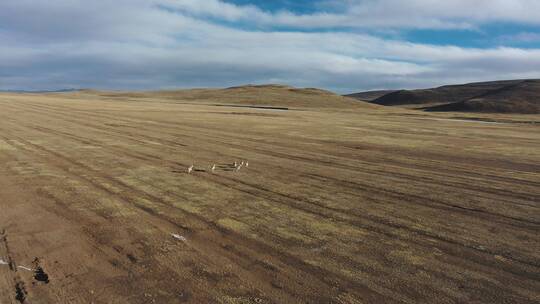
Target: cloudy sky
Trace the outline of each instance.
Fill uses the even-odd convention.
[[[222,87],[252,83],[281,83],[304,87],[320,87],[343,93],[372,89],[429,87],[442,84],[501,79],[540,78],[540,0],[263,0],[0,0],[0,89],[20,89],[35,90],[73,88],[130,89],[152,89],[202,87]]]

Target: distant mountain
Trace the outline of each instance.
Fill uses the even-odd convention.
[[[79,89],[63,89],[59,90],[0,90],[0,92],[11,93],[57,93],[70,92],[79,91]]]
[[[354,98],[359,100],[366,101],[370,102],[387,94],[395,92],[395,90],[378,90],[376,91],[369,91],[345,95],[347,97]]]
[[[430,89],[406,90],[392,91],[371,101],[356,97],[358,99],[381,105],[389,106],[412,105],[423,105],[422,109],[429,111],[456,111],[479,112],[522,113],[529,114],[540,113],[540,80],[508,80],[506,81],[497,81],[444,86]],[[347,95],[351,97],[360,96],[371,93],[369,92]]]
[[[540,80],[527,80],[498,89],[486,93],[463,101],[425,108],[428,111],[449,111],[472,112],[486,112],[509,113],[540,114]]]

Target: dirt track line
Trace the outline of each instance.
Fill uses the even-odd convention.
[[[354,286],[354,288],[346,289],[351,292],[359,290],[367,294],[362,294],[361,297],[376,298],[380,298],[382,295],[367,287],[340,275],[306,263],[291,255],[278,251],[274,248],[247,238],[233,231],[224,228],[197,215],[182,209],[173,209],[182,212],[203,223],[219,234],[221,238],[230,242],[234,245],[240,245],[234,239],[241,240],[241,242],[249,247],[259,248],[258,252],[272,253],[273,257],[282,263],[294,268],[299,269],[298,267],[307,274],[314,275],[318,275],[325,273],[323,281],[333,282],[337,279],[342,283],[344,288]],[[129,186],[118,180],[108,177],[81,163],[70,159],[63,155],[40,146],[29,142],[22,138],[15,137],[20,141],[43,152],[82,168],[86,171],[92,172],[97,176],[101,178],[106,178],[108,182],[112,183],[122,188],[127,188],[133,193],[137,193],[141,196],[159,203],[162,207],[171,208],[167,203],[156,197],[144,191],[138,190]],[[140,208],[131,198],[120,196],[125,201],[135,206],[143,211],[177,226],[177,223],[161,214],[151,213],[147,208]],[[115,196],[119,196],[118,193],[113,192],[90,179],[84,176],[79,176],[79,179],[85,180],[94,186]],[[215,248],[217,252],[224,251],[221,247]],[[252,260],[250,264],[259,263],[258,260]],[[64,168],[65,172],[70,172],[68,168]],[[243,264],[238,262],[238,258],[236,258],[238,264]],[[313,277],[314,282],[318,280]],[[226,255],[227,251],[222,253]]]
[[[320,214],[316,213],[311,212],[311,213],[316,214],[319,216],[323,217],[326,215],[322,215],[319,213]],[[309,209],[305,209],[303,210],[308,210],[309,212]],[[245,192],[247,193],[248,193],[250,192]],[[252,193],[251,193],[252,195],[254,194]],[[244,192],[246,191],[242,191]]]
[[[468,245],[452,239],[397,223],[378,217],[364,215],[351,211],[333,210],[312,201],[307,201],[303,199],[293,197],[282,194],[244,183],[246,185],[259,190],[259,192],[254,192],[247,190],[243,190],[247,193],[251,193],[256,196],[264,198],[280,204],[291,207],[291,204],[295,204],[294,208],[324,218],[332,218],[341,220],[354,226],[363,228],[369,231],[375,231],[390,237],[396,237],[399,235],[376,228],[373,224],[391,227],[397,230],[406,230],[413,235],[416,234],[429,238],[435,239],[444,243],[448,243],[472,250],[491,255],[499,255],[515,262],[530,266],[540,267],[540,262],[536,261],[528,261],[527,259],[517,258],[501,252],[497,252],[482,248],[477,245]],[[288,199],[290,203],[284,203],[271,197],[272,194]],[[291,202],[298,202],[299,201],[306,203],[305,207]],[[324,209],[334,211],[334,214],[330,214]],[[367,224],[363,221],[371,221],[372,225]],[[423,244],[419,242],[414,242],[421,246]],[[264,192],[268,193],[268,195],[259,194]],[[351,215],[358,219],[350,218]]]
[[[229,183],[216,181],[214,176],[209,176],[210,178],[226,187],[235,189],[258,197],[262,197],[269,200],[283,205],[287,207],[294,207],[290,204],[293,204],[295,209],[315,215],[324,219],[329,217],[339,218],[350,224],[361,227],[367,230],[374,231],[387,235],[389,237],[395,237],[395,234],[389,234],[379,227],[378,229],[373,226],[367,226],[363,223],[349,218],[351,214],[340,210],[339,214],[330,215],[324,208],[328,209],[326,206],[321,206],[317,204],[317,207],[324,209],[317,211],[313,209],[314,202],[295,197],[291,197],[280,193],[277,193],[255,185],[249,184],[233,178],[233,181],[258,190],[258,192],[254,192],[249,190],[243,189]],[[352,215],[358,216],[363,220],[368,220],[374,223],[386,225],[398,229],[404,229],[409,231],[414,234],[422,235],[429,238],[433,238],[446,243],[462,246],[471,250],[475,250],[486,254],[503,256],[509,260],[531,266],[539,267],[532,262],[511,256],[503,253],[490,251],[486,249],[482,249],[475,245],[467,245],[451,239],[442,237],[438,235],[426,232],[403,225],[384,220],[378,217],[369,217],[353,213]],[[272,197],[272,195],[279,195],[289,200],[289,203],[285,203]],[[305,203],[307,207],[298,206],[298,201]],[[329,209],[330,211],[337,211]],[[442,250],[446,250],[441,247]]]
[[[509,193],[509,191],[498,191],[495,189],[487,189],[469,186],[472,184],[455,181],[451,183],[445,183],[431,178],[427,178],[429,184],[439,184],[439,185],[453,188],[457,185],[460,185],[465,188],[469,188],[470,191],[478,191],[491,194],[507,196],[511,194],[513,198],[519,197],[528,201],[532,200],[527,196],[523,198],[523,194]],[[299,158],[286,154],[273,152],[268,150],[257,150],[256,153],[261,153],[284,159],[289,159],[293,160],[304,161],[320,164],[320,161],[309,158]],[[359,168],[358,167],[348,166],[343,167],[343,164],[332,162],[327,162],[327,166],[340,166],[344,169],[352,171]],[[392,175],[397,175],[409,180],[411,179],[425,179],[424,177],[412,176],[412,175],[393,172]],[[106,132],[104,128],[99,128],[99,126],[88,124],[78,121],[73,121],[73,123],[81,124],[104,132],[107,134],[111,134],[111,132]],[[363,167],[361,171],[379,175],[387,173],[379,170],[370,170]],[[247,150],[254,150],[252,148],[239,145],[237,148]],[[160,141],[160,138],[151,137],[147,137],[149,140]],[[538,208],[537,206],[526,204],[522,204],[523,205],[533,208]],[[140,143],[141,141],[131,137],[129,138]],[[119,132],[113,132],[118,135],[123,135]],[[230,145],[230,143],[221,142],[222,144],[226,144]],[[512,204],[521,204],[513,201]],[[144,135],[137,135],[139,137],[144,137]],[[474,192],[474,196],[478,196],[478,194]],[[459,206],[465,209],[468,207]],[[191,136],[185,135],[183,137],[189,137]],[[500,196],[497,201],[501,201]],[[145,142],[141,142],[144,144],[149,144]],[[488,212],[484,210],[483,212]]]
[[[361,183],[357,181],[345,180],[332,177],[308,173],[303,175],[303,176],[323,182],[334,181],[336,185],[343,186],[343,184],[349,185],[348,189],[362,189],[368,191],[375,192],[379,194],[383,194],[395,199],[405,200],[409,202],[414,198],[414,204],[437,210],[446,211],[455,211],[471,217],[478,217],[478,215],[487,219],[488,220],[494,220],[502,224],[510,225],[519,228],[540,228],[540,222],[532,221],[530,220],[487,211],[479,208],[471,208],[444,202],[409,193],[406,193],[366,183]],[[504,220],[510,220],[522,223],[526,225],[515,224]]]
[[[469,211],[471,211],[470,209]],[[310,203],[311,203],[311,202],[310,201]],[[461,206],[460,205],[460,207],[461,207]],[[459,210],[459,207],[458,208]]]
[[[244,136],[238,136],[237,134],[227,133],[220,129],[201,126],[180,125],[176,123],[171,123],[152,121],[154,125],[160,125],[160,132],[164,126],[174,126],[167,128],[174,130],[183,129],[184,131],[187,129],[199,131],[202,129],[212,132],[212,134],[220,134],[226,137],[245,141],[259,145],[263,144],[270,148],[277,146],[287,149],[293,149],[302,155],[306,153],[306,149],[300,149],[274,141],[270,142],[262,140],[257,140]],[[395,155],[396,151],[393,147],[391,150],[391,157],[387,157],[385,160],[388,164],[393,163],[397,168],[421,171],[418,169],[427,170],[430,174],[437,175],[444,178],[455,178],[455,176],[439,172],[438,168],[434,168],[429,166],[418,164],[418,157],[415,157],[416,163],[413,165],[407,163],[396,161]],[[540,183],[522,179],[518,179],[493,175],[480,174],[482,179],[488,177],[496,180],[516,182],[517,180],[521,184],[527,184],[533,186],[540,186]],[[461,169],[454,173],[463,179],[464,175],[478,175],[469,168],[473,165],[469,164],[466,170]],[[345,156],[344,153],[340,153],[335,157],[345,158],[347,162],[340,161],[339,163],[346,163],[352,161],[358,162],[358,156]],[[445,160],[445,171],[452,171],[451,165],[455,165],[455,162],[449,162]],[[322,140],[310,140],[309,143],[319,143],[332,144],[332,142]],[[378,147],[374,150],[379,154],[389,149],[385,147]],[[328,155],[328,151],[324,150],[320,150],[318,155]],[[368,165],[371,161],[363,161],[362,166]],[[104,118],[112,119],[112,117],[105,115],[100,115]],[[135,120],[124,120],[127,122],[142,122]],[[314,152],[316,148],[311,147],[309,151]],[[466,187],[469,184],[463,183],[462,186]],[[214,136],[213,141],[220,138]],[[370,156],[362,153],[362,157]],[[208,137],[209,133],[203,134]],[[380,159],[375,159],[375,161],[380,161]],[[170,136],[175,134],[168,133]],[[354,152],[358,149],[352,149]]]
[[[174,123],[169,123],[152,121],[152,125],[168,126],[173,125],[175,129],[179,128],[200,130],[201,128],[209,130],[215,133],[219,133],[230,138],[238,139],[259,144],[263,144],[275,146],[280,144],[275,142],[269,143],[265,141],[255,140],[230,134],[214,128],[204,127],[199,126],[195,128],[191,126],[181,125]],[[430,174],[440,175],[441,177],[448,178],[455,178],[455,176],[443,174],[436,169],[430,167],[417,164],[411,167],[410,164],[399,162],[397,162],[397,166],[402,169],[404,168],[418,170],[418,167],[428,170]],[[519,179],[504,177],[493,175],[479,174],[483,178],[488,177],[492,179],[497,179],[503,181],[518,182],[522,184],[529,184],[532,186],[538,186],[540,183]],[[146,121],[137,120],[133,117],[132,120],[120,119],[116,117],[100,114],[102,115],[94,115],[94,116],[103,118],[112,119],[133,123],[141,123]],[[38,111],[44,108],[52,108],[55,113],[59,113],[59,108],[32,104]],[[455,173],[464,178],[463,174],[473,175],[477,174],[469,169],[464,171],[460,170]],[[458,181],[454,181],[461,184],[462,187],[470,187],[470,183],[462,183]],[[448,163],[445,167],[447,171],[451,170],[449,165],[452,163]],[[283,147],[289,149],[296,149],[289,146],[280,145]],[[506,195],[506,191],[502,191],[497,195]],[[358,161],[356,158],[347,157],[346,159]],[[387,160],[390,162],[395,162],[395,157]],[[328,162],[328,165],[335,165],[335,162]],[[306,150],[297,150],[304,154],[305,154]],[[239,146],[245,149],[251,149],[244,146]],[[477,188],[471,190],[480,191],[483,191]],[[78,112],[88,113],[88,111],[80,111]],[[176,136],[176,134],[166,133],[170,135]],[[208,137],[210,135],[206,133],[204,135]],[[345,145],[344,147],[351,149],[353,149]],[[213,137],[214,141],[219,138]],[[313,160],[317,162],[322,162],[319,160]],[[364,165],[369,164],[369,162],[365,162]],[[396,153],[393,149],[391,153]],[[356,167],[351,167],[354,169],[359,169]],[[222,143],[226,145],[231,143]],[[81,124],[78,120],[76,123]],[[65,119],[65,115],[61,117]],[[163,132],[161,128],[159,132]],[[260,153],[261,150],[257,151]],[[327,153],[323,151],[322,153]]]
[[[172,219],[160,213],[156,213],[153,209],[147,208],[138,204],[130,197],[112,191],[106,187],[104,187],[98,182],[92,178],[88,177],[84,174],[74,174],[71,169],[60,165],[56,162],[53,166],[59,168],[68,174],[75,178],[83,181],[115,197],[119,198],[123,201],[128,203],[133,207],[147,214],[151,215],[157,219],[165,221],[174,226],[183,230],[190,231],[190,228],[189,228],[177,223]],[[37,148],[41,151],[46,152],[50,155],[56,156],[62,161],[68,162],[82,167],[88,171],[95,172],[95,170],[91,168],[76,162],[74,163],[68,158],[61,156],[55,152],[45,149]],[[220,244],[216,244],[217,247],[213,248],[213,251],[220,252],[224,256],[230,256],[224,250],[228,251],[236,246],[242,246],[238,243],[233,243],[234,245],[228,244],[226,248]],[[124,191],[122,193],[142,193],[138,195],[149,198],[153,197],[149,194],[127,186],[130,192]],[[228,236],[233,233],[221,227],[217,227],[218,233],[222,234],[223,240],[228,239]],[[253,260],[253,256],[249,258],[250,265],[261,264],[265,263],[258,260]],[[238,263],[242,260],[236,260],[236,264],[244,269],[248,269],[247,267],[246,263]],[[17,139],[32,147],[32,144],[19,137]],[[201,256],[205,255],[204,251],[193,248],[194,250],[198,251]],[[50,198],[57,202],[59,199],[54,196],[46,195]],[[249,269],[251,272],[261,274],[255,269]],[[178,212],[189,213],[182,209],[177,209]],[[195,240],[191,238],[189,244],[193,245]],[[106,179],[110,182],[119,182],[113,179]],[[214,241],[209,240],[207,244],[213,244]],[[288,290],[287,286],[282,288],[283,291]],[[128,271],[128,267],[124,267],[124,270]],[[164,232],[164,235],[168,235],[169,232]],[[34,151],[26,150],[26,152],[32,152]],[[47,156],[40,156],[41,158],[45,158]],[[205,222],[209,224],[214,224],[210,222]],[[50,164],[53,162],[47,162]]]
[[[289,199],[296,201],[301,200],[308,205],[317,204],[316,202],[310,201],[305,201],[304,199],[296,197],[288,197],[285,195],[280,193],[278,194],[283,195]],[[237,182],[242,183],[247,186],[253,187],[257,187],[261,191],[265,191],[276,194],[276,193],[269,190],[256,185],[248,184],[239,180],[233,179]],[[390,223],[397,229],[410,229],[406,226],[394,223]],[[448,238],[441,239],[436,235],[428,234],[425,236],[431,237],[438,238],[442,241],[449,241]],[[330,211],[339,212],[348,216],[349,211],[335,210],[330,209]],[[526,261],[515,260],[517,258],[506,255],[502,255],[509,259],[527,263]],[[355,214],[354,215],[360,216],[365,220],[369,220],[373,221],[373,218],[367,218],[363,216]],[[327,214],[319,212],[317,215],[323,217],[329,216]],[[426,233],[419,230],[413,230],[412,233],[418,233],[423,234]],[[305,209],[300,209],[305,212],[309,212],[313,213],[313,210],[304,208]],[[225,184],[225,186],[231,188],[235,188],[232,184]],[[327,206],[323,206],[318,203],[318,207],[324,208],[328,208]],[[462,246],[473,248],[477,250],[479,249],[462,244]],[[393,193],[399,196],[403,195],[403,193]],[[272,199],[271,195],[266,197],[269,199]],[[487,252],[490,254],[495,254],[497,253]],[[238,190],[246,192],[245,190],[237,189]],[[374,220],[377,221],[381,219],[377,218]],[[389,190],[382,189],[387,192]],[[289,203],[286,205],[290,207]],[[462,243],[457,242],[458,245]],[[455,243],[457,241],[451,241]],[[175,162],[174,164],[179,164]],[[259,194],[255,196],[260,196]],[[160,159],[164,161],[166,160]],[[391,222],[385,221],[389,223]]]
[[[316,177],[320,182],[321,178],[327,178],[356,187],[360,186],[364,189],[370,191],[375,190],[381,193],[385,193],[391,197],[400,199],[405,196],[409,196],[416,199],[415,201],[410,201],[410,202],[424,206],[428,208],[444,210],[448,211],[451,210],[466,212],[464,214],[471,216],[468,212],[479,213],[484,216],[488,215],[490,220],[499,218],[512,220],[532,225],[540,225],[540,222],[536,222],[530,220],[487,211],[479,208],[469,208],[454,204],[444,202],[440,202],[432,199],[413,194],[405,193],[393,190],[389,190],[384,188],[368,184],[362,184],[355,182],[345,181],[328,177],[319,176],[308,173],[303,175],[311,178]],[[38,126],[29,126],[29,128],[46,133],[46,132],[53,133],[57,135],[67,137],[73,140],[88,144],[92,139],[84,139],[79,136],[65,132]],[[169,163],[172,165],[187,166],[188,164],[179,163],[166,160],[157,156],[140,152],[136,153],[128,153],[132,157],[143,160],[147,160],[154,159]],[[245,183],[245,182],[232,178],[239,183]],[[505,221],[500,222],[502,223],[516,225]],[[332,211],[339,211],[343,212],[343,210],[336,209]],[[434,204],[443,208],[436,208],[433,204]],[[300,200],[302,198],[294,197],[294,199]],[[114,149],[113,147],[107,146],[107,148]],[[126,153],[125,151],[121,149],[122,153]],[[106,145],[102,145],[102,147],[106,147]],[[418,202],[422,200],[422,204]],[[315,204],[315,202],[309,202]]]

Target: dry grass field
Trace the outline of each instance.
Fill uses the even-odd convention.
[[[540,303],[540,115],[430,113],[358,103],[321,91],[269,86],[180,92],[112,93],[89,91],[61,94],[0,94],[0,303],[431,303]],[[250,165],[236,172],[230,164],[248,159]],[[286,108],[282,110],[241,106],[248,104]],[[190,164],[196,165],[192,175],[185,172]]]

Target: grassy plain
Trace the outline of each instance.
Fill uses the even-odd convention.
[[[540,295],[540,115],[430,113],[369,105],[320,91],[271,86],[178,92],[118,93],[88,91],[64,94],[0,94],[0,303],[467,303],[539,303]],[[50,282],[36,279],[35,273],[19,267],[42,268]],[[249,167],[231,171],[231,162],[249,160]],[[289,110],[250,108],[243,105],[274,106]],[[191,163],[196,165],[194,174],[184,172]],[[171,233],[183,236],[185,240],[174,239]],[[209,170],[215,162],[217,171]]]

